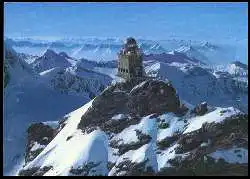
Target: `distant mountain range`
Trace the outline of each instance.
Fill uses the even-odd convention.
[[[76,58],[85,58],[94,61],[106,61],[115,60],[118,52],[123,44],[123,40],[119,39],[106,38],[106,39],[91,38],[87,39],[64,39],[55,41],[37,40],[28,38],[20,39],[13,39],[5,37],[5,42],[10,44],[17,52],[24,53],[31,55],[36,55],[41,56],[47,49],[51,49],[58,53],[64,51],[70,56]],[[244,45],[235,43],[233,44],[213,44],[209,42],[205,41],[178,40],[174,39],[157,41],[151,40],[138,39],[138,44],[143,50],[146,55],[150,54],[173,53],[173,51],[179,52],[184,54],[191,58],[199,60],[205,63],[214,64],[227,64],[232,61],[239,60],[242,62],[247,62],[246,49]]]

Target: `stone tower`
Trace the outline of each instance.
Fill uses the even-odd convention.
[[[131,38],[127,38],[126,42],[124,45],[124,46],[118,54],[118,72],[117,76],[123,77],[125,79],[139,78],[143,77],[143,70],[142,57],[142,53],[138,47],[135,39],[130,37]]]

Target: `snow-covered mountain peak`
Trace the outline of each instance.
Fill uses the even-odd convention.
[[[63,57],[66,58],[70,58],[67,53],[64,52],[60,52],[58,55]]]
[[[232,62],[226,67],[226,71],[232,75],[236,77],[243,77],[248,79],[248,67],[247,65],[242,63],[238,61],[234,61]]]
[[[58,54],[51,49],[47,49],[43,56],[49,58],[53,58],[57,57]]]
[[[187,52],[195,49],[191,46],[182,46],[180,47],[174,51],[181,52]]]
[[[196,59],[196,58],[189,57],[189,56],[185,54],[174,50],[175,51],[169,52],[171,53],[166,53],[154,54],[144,55],[144,61],[148,61],[152,60],[159,61],[165,63],[170,63],[175,62],[179,63],[196,64],[203,64],[205,63],[201,61]]]
[[[201,46],[204,48],[206,48],[211,50],[215,50],[219,48],[219,47],[207,41],[205,41],[201,43]]]
[[[49,176],[47,175],[74,176],[103,175],[109,176],[120,175],[196,175],[232,174],[246,175],[248,171],[248,143],[247,122],[248,116],[233,107],[223,108],[219,107],[211,108],[204,102],[191,109],[185,106],[179,99],[173,86],[168,82],[160,80],[148,80],[139,82],[134,81],[118,83],[108,87],[98,96],[82,107],[66,115],[57,128],[53,129],[48,126],[40,124],[40,126],[48,131],[54,131],[51,135],[44,133],[36,134],[35,127],[31,126],[28,133],[30,137],[28,143],[29,148],[26,153],[27,159],[24,167],[20,170],[19,175],[25,176],[30,175],[34,176],[38,175]],[[45,142],[40,143],[44,137],[51,138]]]
[[[235,66],[243,69],[244,70],[248,70],[248,65],[245,64],[239,61],[234,61],[229,64],[233,65],[234,63]]]
[[[71,59],[74,63],[74,60],[69,58],[64,55],[64,53],[60,55],[53,51],[54,50],[48,49],[44,54],[43,56],[39,57],[32,63],[31,64],[36,71],[40,73],[40,72],[51,69],[52,68],[58,67],[65,68],[71,66],[72,64]]]

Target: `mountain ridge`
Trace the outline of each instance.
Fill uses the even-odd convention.
[[[111,60],[115,60],[117,53],[122,46],[123,42],[121,39],[112,39],[106,38],[102,39],[94,38],[92,39],[64,39],[44,42],[39,40],[25,39],[21,40],[11,39],[6,39],[12,44],[15,49],[20,52],[30,53],[34,55],[41,55],[45,49],[51,48],[58,52],[63,51],[67,52],[71,56],[77,58],[86,58],[91,60],[98,61],[102,59],[106,61]],[[189,48],[189,51],[181,51],[190,57],[193,57],[197,59],[206,63],[228,64],[232,61],[234,61],[236,57],[240,59],[243,63],[247,57],[242,50],[246,48],[242,45],[244,44],[230,43],[235,45],[230,45],[227,43],[223,44],[213,44],[207,41],[181,40],[172,39],[166,40],[151,40],[139,39],[138,43],[144,50],[146,54],[153,54],[168,53],[175,50],[179,50],[183,48]]]
[[[177,108],[172,112],[171,108],[162,107],[160,111],[150,112],[146,106],[141,103],[141,100],[152,107],[153,111],[162,105],[171,102],[173,97],[176,98],[175,93],[167,96],[163,93],[169,94],[173,87],[167,82],[156,80],[146,80],[148,81],[118,83],[108,87],[99,96],[80,108],[65,116],[66,120],[62,121],[61,125],[57,128],[57,134],[47,146],[40,148],[39,153],[20,170],[19,175],[46,175],[63,175],[83,176],[90,175],[130,175],[206,175],[223,174],[246,175],[248,170],[247,151],[247,116],[236,109],[231,107],[227,108],[208,108],[204,105],[205,113],[200,114],[184,106],[179,103],[175,104]],[[132,98],[130,102],[135,102],[135,105],[140,104],[140,107],[134,109],[133,105],[126,106],[136,111],[134,114],[123,109],[127,97],[125,93]],[[68,153],[67,160],[62,160],[62,149]],[[148,104],[158,97],[158,101],[152,102],[158,106]],[[106,105],[104,110],[99,111],[103,105],[106,100]],[[100,120],[92,115],[103,116]],[[232,157],[227,157],[219,152],[223,152]],[[85,144],[79,145],[79,142],[84,140]],[[114,104],[111,99],[117,98]],[[32,149],[35,145],[31,142]],[[143,95],[146,91],[149,95]],[[176,110],[179,106],[182,110]],[[101,149],[103,149],[101,153],[97,151]],[[237,171],[237,167],[242,169]],[[234,124],[238,122],[239,126]],[[199,168],[200,165],[205,168]],[[215,162],[219,159],[220,162]],[[144,113],[137,113],[140,111]],[[69,146],[76,146],[73,148]]]

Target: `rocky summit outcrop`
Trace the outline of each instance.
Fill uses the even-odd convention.
[[[30,126],[27,131],[28,135],[28,139],[26,149],[25,161],[26,163],[33,160],[45,147],[54,137],[56,133],[56,130],[49,126],[42,123],[35,123],[31,125]]]
[[[207,102],[203,102],[199,104],[192,110],[192,114],[193,113],[200,116],[205,114],[208,110]]]
[[[164,168],[157,174],[162,175],[205,175],[209,176],[222,175],[226,176],[235,175],[248,175],[247,153],[248,145],[248,115],[242,114],[238,115],[234,115],[230,117],[222,123],[204,123],[201,128],[190,133],[180,135],[177,141],[178,146],[175,150],[175,154],[183,154],[188,153],[189,155],[183,160],[177,156],[170,161],[174,168]],[[235,162],[231,160],[236,160]],[[245,162],[241,161],[245,160]]]
[[[117,124],[124,126],[122,127],[117,126],[116,129],[119,128],[121,130],[131,123],[131,121],[137,122],[136,121],[139,117],[147,115],[154,113],[160,114],[164,112],[178,112],[180,108],[180,102],[176,91],[172,85],[168,82],[150,79],[145,81],[141,80],[132,80],[120,83],[117,83],[107,88],[98,96],[94,100],[92,106],[82,118],[82,119],[78,126],[81,129],[86,130],[86,126],[89,130],[89,128],[98,126],[105,130],[110,130],[108,126],[111,125],[115,125],[115,121],[109,120],[116,114],[123,113],[127,113],[129,117],[122,122]]]
[[[29,157],[19,175],[71,175],[76,176],[99,175],[117,176],[160,175],[168,176],[181,175],[197,176],[204,175],[248,175],[248,115],[232,107],[225,108],[208,106],[206,102],[199,104],[193,108],[185,105],[180,101],[175,89],[169,82],[151,79],[142,79],[117,83],[108,87],[98,96],[80,108],[66,115],[57,128],[53,130],[46,125],[38,124],[31,126],[28,131],[29,141],[27,145],[31,145],[27,151],[28,154],[38,149],[43,152],[33,157]],[[47,137],[47,142],[42,141]],[[52,141],[47,145],[52,138]]]
[[[154,113],[158,113],[159,114],[163,112],[177,112],[177,111],[180,107],[180,102],[175,89],[171,84],[172,83],[167,83],[163,81],[152,80],[148,80],[143,82],[136,86],[131,90],[129,94],[128,107],[130,113],[134,114],[138,114],[142,116]]]

